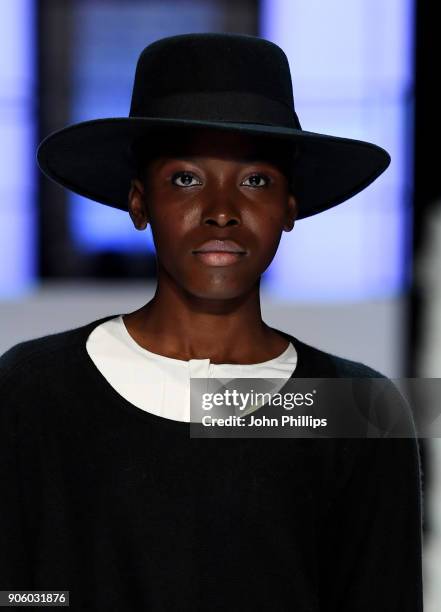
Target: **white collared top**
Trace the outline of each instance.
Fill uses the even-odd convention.
[[[190,378],[220,379],[257,378],[280,379],[280,383],[271,389],[271,394],[280,389],[293,373],[297,364],[297,352],[292,343],[277,357],[267,361],[255,364],[212,364],[209,359],[200,359],[180,360],[154,353],[140,346],[129,334],[121,314],[94,328],[87,340],[86,348],[89,355],[101,373],[115,390],[130,403],[141,409],[161,417],[178,421],[190,422]]]

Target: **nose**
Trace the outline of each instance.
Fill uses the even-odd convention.
[[[204,224],[211,225],[217,225],[221,227],[235,225],[239,225],[240,223],[238,219],[234,217],[230,217],[226,215],[218,215],[214,216],[210,216],[204,219]]]
[[[209,203],[203,208],[202,215],[202,223],[209,225],[218,225],[222,227],[241,224],[241,219],[237,204],[234,203],[234,198],[233,194],[227,194],[225,190],[218,188],[209,198]]]

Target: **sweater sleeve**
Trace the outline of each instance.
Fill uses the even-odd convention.
[[[402,403],[403,417],[396,426],[403,432],[403,420],[407,422],[408,429],[413,431],[414,437],[394,437],[394,425],[385,438],[372,438],[340,440],[339,472],[345,475],[336,491],[328,511],[324,517],[320,534],[319,568],[320,584],[319,590],[320,608],[323,612],[423,612],[422,561],[422,505],[420,455],[411,410],[403,399]],[[376,407],[381,411],[381,404]]]
[[[20,589],[25,590],[32,588],[27,531],[24,516],[24,508],[22,494],[22,480],[20,476],[19,437],[19,413],[16,398],[17,385],[21,379],[19,366],[14,363],[16,351],[14,347],[0,358],[0,480],[1,484],[0,509],[0,590]]]

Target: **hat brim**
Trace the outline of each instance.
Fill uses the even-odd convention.
[[[95,201],[123,210],[128,211],[128,195],[133,174],[133,167],[129,152],[133,142],[141,138],[148,149],[149,135],[154,145],[154,137],[163,129],[207,128],[270,137],[298,145],[300,153],[294,163],[293,172],[295,191],[299,204],[298,220],[311,216],[333,207],[354,196],[374,181],[390,165],[390,156],[383,148],[368,142],[294,129],[250,123],[238,123],[180,119],[123,117],[92,120],[69,126],[50,135],[42,141],[37,152],[37,160],[40,168],[46,176],[72,191]]]

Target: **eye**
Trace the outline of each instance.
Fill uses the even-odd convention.
[[[201,182],[197,182],[192,184],[192,180],[196,181],[196,177],[192,173],[184,171],[182,171],[174,174],[171,179],[172,183],[178,186],[183,187],[188,187],[202,184]],[[182,183],[175,182],[178,180],[182,180]]]
[[[245,180],[247,181],[251,181],[251,183],[249,183],[243,182],[242,185],[245,185],[253,187],[263,187],[268,185],[270,181],[269,177],[264,174],[260,173],[256,173],[251,175]],[[264,184],[260,183],[261,179],[265,180],[264,181]]]

